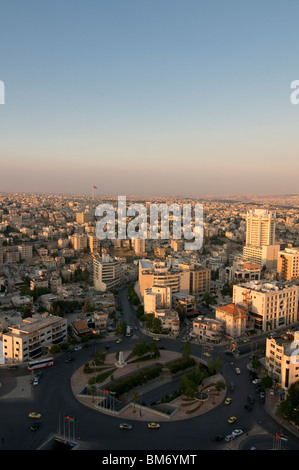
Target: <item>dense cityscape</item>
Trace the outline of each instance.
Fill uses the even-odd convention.
[[[96,235],[97,222],[96,209],[100,204],[111,204],[117,212],[117,198],[99,196],[94,186],[92,196],[51,194],[2,193],[0,199],[0,254],[1,364],[4,383],[9,382],[9,374],[16,374],[30,385],[30,399],[34,407],[34,397],[45,378],[39,379],[42,361],[51,359],[54,371],[59,361],[77,363],[73,370],[80,370],[79,355],[92,345],[105,356],[113,345],[122,373],[128,353],[135,355],[138,345],[150,344],[158,356],[172,350],[196,358],[196,364],[209,369],[213,363],[214,375],[232,359],[237,366],[243,359],[256,384],[259,406],[270,407],[278,421],[283,415],[296,431],[297,415],[287,407],[298,385],[297,342],[299,275],[299,199],[297,195],[275,196],[209,196],[200,198],[128,197],[128,204],[180,204],[203,204],[203,246],[198,250],[185,251],[183,239],[166,239],[116,238],[100,240]],[[170,417],[175,421],[183,407],[161,411],[161,404],[170,391],[166,388],[158,406],[146,402],[141,385],[125,404],[132,406],[139,401],[145,419],[149,411],[154,414],[148,425],[158,426]],[[101,383],[96,393],[99,403],[95,413],[107,414],[112,421],[118,416],[121,420],[124,403],[114,399],[112,410],[99,394],[104,389]],[[240,436],[245,435],[241,422],[235,434],[215,435],[215,439],[226,446],[242,442]],[[200,392],[201,379],[191,391],[181,380],[174,393],[173,400],[183,396],[189,399]],[[225,392],[217,406],[231,406],[233,386],[222,368]],[[66,436],[49,429],[59,442],[71,442],[78,446],[77,436]],[[96,352],[90,360],[89,373],[95,374]],[[286,443],[276,434],[274,448]],[[104,388],[112,394],[111,383],[104,380]],[[133,424],[121,423],[121,427],[133,428]],[[37,421],[30,431],[40,429]],[[2,403],[11,396],[3,394]],[[130,304],[131,311],[128,315],[126,302]],[[90,380],[87,375],[84,379],[87,387]],[[76,359],[67,355],[76,352]],[[80,400],[73,388],[73,396]],[[50,368],[44,367],[44,376]],[[174,220],[170,217],[170,229]]]
[[[0,85],[0,449],[4,451],[36,450],[65,451],[77,465],[78,451],[97,451],[90,463],[144,468],[148,465],[203,465],[206,451],[211,451],[210,462],[215,464],[216,455],[227,456],[229,466],[239,453],[222,451],[295,450],[299,448],[299,254],[298,134],[299,84],[297,63],[299,3],[294,0],[288,2],[176,0],[50,0],[16,0],[0,4],[1,73]],[[257,452],[250,453],[253,463],[259,461]]]

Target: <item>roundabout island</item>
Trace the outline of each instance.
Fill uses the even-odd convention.
[[[184,359],[181,354],[166,350],[161,350],[158,358],[151,358],[140,361],[132,355],[132,351],[121,351],[117,360],[115,354],[107,354],[100,373],[90,366],[90,370],[85,365],[76,370],[72,376],[71,382],[73,393],[79,402],[101,413],[105,413],[124,420],[161,421],[171,421],[191,419],[209,411],[223,402],[227,390],[225,378],[219,373],[212,375],[205,374],[194,393],[180,393],[180,380],[188,380],[189,374],[194,374],[196,370],[204,370],[208,368],[197,358],[190,356],[192,366],[179,370]],[[152,379],[146,380],[147,375],[151,378],[151,372],[156,369],[160,371]],[[119,385],[130,382],[131,386],[124,387],[121,394]],[[105,369],[106,373],[101,376],[106,378],[102,381],[96,379]]]

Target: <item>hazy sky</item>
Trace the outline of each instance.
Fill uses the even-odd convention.
[[[299,0],[16,0],[0,0],[0,79],[5,85],[5,104],[0,106],[0,192],[23,191],[81,193],[89,194],[93,184],[98,187],[97,193],[118,195],[147,194],[200,195],[210,193],[298,193],[299,159],[299,106],[290,103],[290,83],[299,78]]]

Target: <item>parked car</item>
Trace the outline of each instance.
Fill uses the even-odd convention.
[[[234,438],[234,436],[230,434],[229,434],[225,437],[225,441],[227,442],[231,442]]]
[[[232,433],[233,436],[236,437],[241,435],[242,433],[243,435],[243,431],[240,429],[235,429]]]
[[[217,442],[221,441],[223,440],[223,436],[221,435],[215,435],[214,437],[213,435],[212,441]]]
[[[254,378],[256,379],[253,379],[252,383],[255,384],[259,384],[260,383],[260,379],[258,378]]]
[[[236,367],[238,368],[235,368],[236,373],[238,374],[242,373],[241,372],[240,368]]]
[[[254,404],[255,400],[254,399],[251,395],[248,395],[248,400],[250,404]]]

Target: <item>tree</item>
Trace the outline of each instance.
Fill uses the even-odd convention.
[[[191,353],[191,345],[189,341],[186,341],[184,344],[182,352],[183,357],[187,358],[190,357]]]

